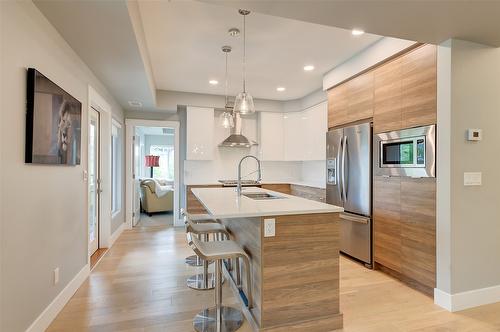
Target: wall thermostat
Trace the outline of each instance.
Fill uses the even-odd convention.
[[[468,129],[467,132],[467,137],[468,141],[481,141],[482,139],[482,130],[480,129]]]

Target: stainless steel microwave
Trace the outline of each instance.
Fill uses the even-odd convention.
[[[436,142],[436,125],[427,126],[407,129],[376,134],[374,136],[374,171],[375,175],[388,176],[431,177],[435,177],[436,163],[435,164]]]

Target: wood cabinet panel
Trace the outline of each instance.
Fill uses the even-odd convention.
[[[374,86],[374,71],[370,71],[366,73],[356,77],[346,83],[347,95],[348,96],[347,117],[348,122],[354,122],[365,119],[372,118],[373,114]]]
[[[437,51],[435,45],[424,45],[406,54],[401,58],[402,64],[401,70],[402,74],[402,126],[405,128],[427,125],[436,123],[437,119]]]
[[[403,104],[402,99],[402,62],[399,57],[375,69],[374,74],[374,132],[377,133],[401,129],[403,125],[402,120],[402,108]]]
[[[328,128],[335,127],[344,124],[348,122],[348,115],[347,111],[348,107],[348,99],[347,88],[346,84],[342,84],[338,86],[329,90],[328,93]]]
[[[429,288],[430,293],[435,286],[436,282],[436,183],[435,178],[423,178],[419,179],[403,178],[401,182],[401,210],[402,274],[418,283]]]
[[[291,194],[291,189],[290,184],[262,184],[262,188],[270,190],[287,194]]]
[[[373,230],[374,252],[374,261],[387,267],[397,272],[402,272],[401,259],[401,249],[402,245],[401,234],[401,214],[400,216],[401,207],[400,178],[396,177],[374,177],[373,208]]]
[[[326,189],[299,185],[291,184],[291,194],[295,196],[301,197],[307,199],[313,200],[321,202],[325,202],[326,200]]]
[[[222,185],[188,185],[186,188],[186,209],[188,213],[193,214],[204,214],[208,213],[201,203],[198,200],[194,195],[191,190],[193,188],[201,188],[218,187],[222,187]]]

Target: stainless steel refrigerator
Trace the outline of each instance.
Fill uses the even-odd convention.
[[[364,262],[367,266],[372,267],[372,134],[371,123],[365,123],[329,131],[326,138],[327,144],[327,176],[326,193],[327,203],[343,207],[345,211],[340,216],[340,250],[344,253]]]

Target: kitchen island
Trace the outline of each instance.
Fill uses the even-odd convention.
[[[227,228],[234,240],[249,254],[251,261],[251,269],[253,305],[250,311],[243,306],[244,314],[255,331],[283,331],[290,329],[301,331],[329,331],[342,328],[342,315],[339,308],[339,214],[343,208],[294,196],[254,187],[243,188],[242,195],[238,196],[234,188],[192,188],[193,194],[213,217],[219,219]],[[245,296],[240,295],[234,283],[235,271],[227,271],[234,293],[244,304]],[[246,280],[242,278],[243,289],[246,293]],[[242,276],[246,275],[244,270]]]

